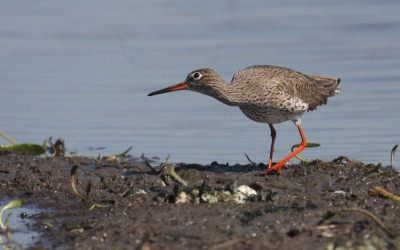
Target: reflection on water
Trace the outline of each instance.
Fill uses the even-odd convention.
[[[400,142],[399,81],[400,59],[398,1],[285,2],[239,1],[169,1],[100,3],[96,1],[76,2],[28,2],[23,5],[12,1],[3,4],[0,19],[0,106],[1,130],[16,141],[38,143],[51,136],[65,139],[67,150],[84,154],[98,155],[87,147],[106,147],[102,155],[122,152],[132,144],[132,154],[165,157],[171,153],[170,161],[209,163],[213,161],[236,163],[247,163],[244,152],[255,162],[268,162],[270,139],[268,126],[250,121],[236,108],[228,107],[209,97],[187,91],[177,92],[151,98],[146,96],[150,92],[182,81],[191,70],[205,67],[214,68],[227,82],[239,69],[258,64],[270,64],[288,67],[309,74],[342,78],[340,86],[345,92],[330,99],[328,105],[303,116],[303,128],[308,141],[323,144],[320,148],[307,149],[300,154],[304,157],[330,160],[342,154],[366,162],[390,164],[390,149]],[[288,154],[291,146],[301,141],[297,130],[290,121],[276,126],[278,134],[274,159],[278,160]]]
[[[3,215],[3,224],[5,220],[9,213],[12,213],[8,225],[10,242],[8,242],[7,235],[3,234],[0,234],[0,246],[4,247],[4,249],[12,248],[18,249],[22,248],[23,249],[35,245],[33,244],[39,240],[39,233],[32,230],[29,227],[35,223],[29,217],[40,212],[40,210],[35,207],[25,205],[25,206],[8,210],[5,211]],[[4,207],[12,199],[0,203],[0,209]],[[22,212],[27,215],[21,216]]]

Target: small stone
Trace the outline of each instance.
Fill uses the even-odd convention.
[[[176,204],[181,203],[189,203],[188,197],[185,192],[180,192],[176,197],[175,202]]]
[[[247,197],[241,192],[237,192],[234,196],[234,201],[237,203],[241,204],[245,203]]]
[[[235,194],[237,191],[237,183],[236,181],[232,181],[228,183],[226,187],[226,191],[227,189],[231,194]]]
[[[233,199],[233,198],[232,194],[228,191],[224,191],[220,193],[219,196],[219,201],[223,202],[227,202]]]
[[[200,192],[198,188],[193,188],[190,193],[193,198],[193,199],[197,199],[199,196]]]
[[[210,204],[212,203],[216,203],[218,202],[218,198],[217,197],[212,195],[208,193],[204,193],[203,195],[202,193],[200,200],[201,202]]]
[[[139,189],[133,193],[138,194],[147,194],[147,192],[146,191],[142,189]]]
[[[253,189],[248,186],[244,185],[242,185],[237,188],[238,192],[240,192],[246,196],[247,197],[255,195],[257,195],[257,192]]]

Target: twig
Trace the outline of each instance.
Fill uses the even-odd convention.
[[[244,153],[248,161],[253,165],[258,165],[256,163],[252,161],[246,153]]]
[[[379,194],[387,198],[392,199],[398,201],[400,201],[400,196],[397,196],[377,186],[374,187],[368,191],[373,194]]]
[[[168,163],[168,161],[170,157],[170,155],[168,155],[166,160],[163,164],[162,162],[160,169],[158,171],[162,172],[167,165]]]
[[[399,145],[395,145],[392,150],[391,153],[391,165],[393,170],[395,171],[394,164],[394,155],[396,150],[398,146]]]
[[[97,159],[95,158],[93,158],[96,163],[96,168],[98,168],[101,162],[102,157],[100,152]]]
[[[150,234],[148,231],[144,236],[140,245],[134,249],[137,250],[149,250],[151,249],[150,246],[149,240]]]
[[[165,185],[169,186],[169,176],[170,176],[177,182],[185,186],[186,186],[189,184],[181,178],[175,171],[175,169],[174,171],[175,165],[172,165],[168,171],[169,172],[166,172],[166,168],[168,165],[168,161],[170,156],[169,154],[166,160],[166,161],[161,164],[159,169],[158,170],[153,167],[145,160],[146,166],[150,168],[151,170],[151,172],[158,174],[163,181],[164,181]]]
[[[238,179],[249,175],[253,173],[254,172],[250,172],[243,174],[239,176],[238,175]],[[261,171],[261,173],[262,173],[262,172]]]
[[[320,225],[322,226],[317,226],[316,229],[322,230],[329,229],[337,227],[337,225]]]
[[[398,236],[394,233],[380,220],[375,215],[368,211],[364,209],[360,208],[346,208],[348,209],[343,209],[338,212],[352,212],[350,211],[360,212],[368,216],[382,228],[391,238],[395,238]]]
[[[209,249],[212,250],[225,249],[229,249],[239,241],[239,239],[232,239],[234,240],[229,240],[216,245],[210,247]]]
[[[378,164],[377,163],[376,167],[366,173],[361,175],[362,176],[364,176],[374,172],[378,172],[382,165],[382,160],[380,160]]]
[[[71,169],[70,175],[70,179],[71,185],[75,194],[83,200],[86,200],[85,197],[84,197],[80,194],[78,192],[76,188],[76,173],[79,166],[78,165],[74,165]]]
[[[146,166],[150,168],[151,170],[151,172],[155,173],[159,173],[159,171],[158,171],[149,164],[147,160],[145,160]]]
[[[185,181],[178,175],[177,174],[174,169],[175,167],[175,165],[172,165],[168,173],[174,180],[183,185],[186,186],[189,184]]]

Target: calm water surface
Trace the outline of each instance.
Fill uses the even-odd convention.
[[[302,128],[308,141],[322,143],[321,147],[308,149],[300,153],[302,157],[329,160],[341,155],[369,163],[377,163],[381,158],[386,166],[390,164],[390,151],[394,145],[400,143],[400,22],[398,1],[337,1],[333,2],[311,1],[283,1],[267,3],[263,1],[187,1],[99,2],[7,1],[2,3],[0,19],[0,130],[18,142],[42,143],[49,136],[64,138],[68,151],[86,155],[120,153],[132,145],[131,155],[158,156],[163,159],[170,153],[172,162],[193,162],[205,164],[213,161],[235,163],[247,163],[244,152],[255,162],[267,162],[271,140],[268,126],[248,120],[237,107],[229,107],[207,96],[188,91],[183,91],[147,98],[148,93],[183,81],[190,71],[205,67],[214,68],[228,83],[236,71],[252,65],[265,64],[284,66],[309,74],[342,78],[342,94],[329,99],[328,105],[303,116]],[[300,135],[291,121],[275,126],[278,134],[274,159],[278,160],[288,154],[291,146],[300,141]],[[107,147],[102,150],[90,150],[89,147]],[[0,138],[0,144],[8,144],[6,140]],[[395,158],[397,167],[400,161]]]

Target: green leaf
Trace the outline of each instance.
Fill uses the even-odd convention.
[[[307,146],[305,147],[318,147],[322,145],[318,143],[317,143],[307,143]],[[300,143],[293,145],[291,149],[292,153],[294,149],[295,148],[300,146]]]
[[[118,202],[112,199],[104,199],[100,201],[103,203],[109,203],[113,205],[114,205]]]
[[[24,153],[30,155],[37,156],[45,153],[46,151],[46,147],[41,146],[41,145],[26,143],[22,144],[6,145],[2,145],[1,144],[0,149],[4,149],[17,153]]]
[[[42,145],[43,148],[46,148],[47,139],[45,139]]]
[[[90,192],[92,187],[92,183],[90,180],[88,184],[87,183],[86,191],[87,199],[89,199]]]
[[[16,145],[18,143],[16,142],[0,131],[0,135],[4,137],[4,138],[12,143],[12,144]]]
[[[382,160],[380,160],[378,164],[377,163],[376,167],[364,174],[361,174],[361,176],[364,176],[374,172],[378,172],[382,165]]]
[[[38,226],[43,225],[48,227],[52,227],[54,226],[50,223],[46,222],[36,222],[34,225]]]
[[[126,155],[132,148],[132,146],[130,146],[127,150],[119,154],[112,155],[109,157],[121,157]]]
[[[14,200],[10,202],[1,210],[0,214],[1,216],[2,212],[6,210],[7,209],[11,209],[21,207],[21,206],[26,204],[26,200],[24,199],[16,199],[18,200]]]
[[[5,230],[7,227],[8,222],[9,218],[11,215],[11,213],[8,215],[6,220],[5,225],[3,225],[1,219],[3,214],[5,210],[10,209],[21,207],[22,205],[26,204],[26,200],[24,199],[18,199],[10,202],[4,207],[1,209],[0,214],[0,226]]]
[[[9,213],[7,217],[6,216],[6,220],[4,226],[6,229],[8,226],[9,220],[12,214],[13,213]]]
[[[318,147],[322,145],[318,143],[317,143],[307,143],[307,146],[305,147]],[[296,155],[295,157],[301,161],[304,162],[310,162],[310,161],[301,157]],[[295,148],[300,146],[300,143],[293,145],[291,149],[292,153],[294,149]]]
[[[327,220],[331,218],[336,215],[336,212],[334,212],[329,210],[324,214],[322,219],[325,220]]]
[[[93,205],[88,209],[91,210],[92,210],[97,207],[101,208],[102,207],[106,207],[108,206],[104,205],[95,204]]]

